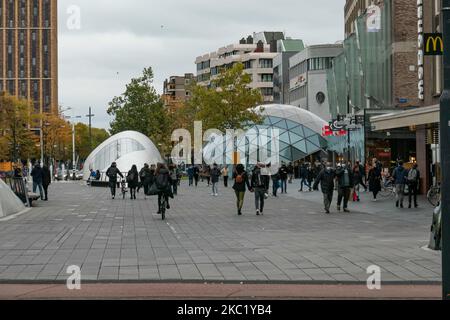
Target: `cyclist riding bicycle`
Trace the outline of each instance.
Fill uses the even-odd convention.
[[[158,190],[158,214],[162,214],[165,213],[165,209],[170,210],[169,197],[173,198],[173,194],[171,190],[172,181],[169,170],[167,168],[164,163],[159,163],[156,170],[155,175],[155,183]],[[162,204],[165,204],[165,207],[163,209]]]

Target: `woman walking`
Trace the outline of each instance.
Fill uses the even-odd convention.
[[[378,193],[381,191],[381,186],[382,176],[381,171],[378,166],[371,166],[368,176],[369,180],[369,189],[373,194],[374,198],[373,201],[376,202]]]
[[[134,164],[131,169],[128,173],[126,179],[130,190],[131,200],[136,199],[136,189],[138,188],[139,184],[139,175],[136,164],[135,166]]]
[[[249,191],[251,191],[252,190],[249,182],[248,176],[243,165],[239,164],[236,168],[233,174],[234,183],[233,188],[235,191],[236,196],[237,200],[237,205],[238,215],[242,215],[242,211],[246,190],[246,186]]]

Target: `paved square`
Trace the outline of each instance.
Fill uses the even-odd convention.
[[[82,281],[178,281],[309,282],[324,283],[329,282],[362,283],[367,281],[367,267],[374,265],[381,267],[383,282],[441,282],[441,253],[423,249],[428,243],[432,209],[422,198],[420,209],[396,209],[391,200],[374,203],[370,201],[370,194],[363,193],[363,202],[351,205],[352,213],[325,215],[322,208],[320,193],[297,193],[296,184],[290,185],[290,194],[268,199],[264,216],[257,217],[253,208],[254,202],[252,193],[247,193],[243,217],[237,217],[233,190],[221,187],[219,197],[210,197],[211,190],[203,184],[196,189],[182,185],[179,196],[170,202],[172,207],[165,222],[156,214],[156,198],[144,200],[142,192],[136,201],[118,199],[111,200],[106,189],[90,188],[79,183],[53,183],[50,188],[50,202],[40,202],[31,211],[7,221],[0,221],[0,282],[63,281],[69,276],[66,272],[68,265],[79,265],[82,270]]]

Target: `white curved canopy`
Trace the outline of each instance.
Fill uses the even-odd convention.
[[[21,212],[25,209],[25,207],[21,200],[16,196],[8,185],[6,185],[0,178],[0,218]]]
[[[123,172],[129,171],[133,164],[137,166],[139,171],[143,167],[145,163],[150,164],[156,164],[163,161],[159,151],[151,140],[141,133],[134,131],[125,131],[111,137],[105,141],[90,154],[84,165],[84,179],[87,180],[90,174],[90,169],[96,171],[105,172],[113,162],[117,162],[117,167]]]

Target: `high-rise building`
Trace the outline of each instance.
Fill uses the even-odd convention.
[[[182,107],[186,101],[190,99],[191,95],[190,89],[189,87],[195,79],[195,77],[192,73],[188,73],[183,76],[172,76],[164,81],[163,88],[163,93],[162,97],[164,104],[169,110],[173,111],[178,108]]]
[[[0,0],[0,91],[7,91],[12,95],[31,100],[36,113],[58,113],[58,91],[57,24],[57,0]]]
[[[231,67],[234,63],[242,63],[247,73],[251,75],[252,79],[250,86],[253,89],[260,89],[265,102],[269,103],[273,102],[273,90],[274,86],[273,77],[273,60],[277,55],[277,40],[284,40],[284,34],[281,32],[259,32],[245,38],[241,39],[238,44],[232,44],[221,48],[214,52],[197,57],[196,61],[197,69],[197,82],[199,85],[210,86],[211,80],[218,76],[220,70]]]

